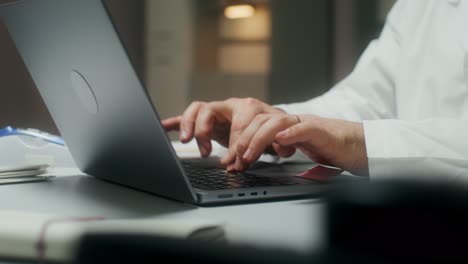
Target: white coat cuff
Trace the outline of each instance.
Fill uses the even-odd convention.
[[[393,131],[390,127],[388,120],[365,120],[363,123],[365,140],[368,162],[370,179],[373,180],[391,178],[394,171],[394,156],[391,152],[391,148],[399,148],[394,144],[398,144],[392,138],[391,131]]]
[[[395,120],[374,120],[370,121],[363,121],[365,139],[369,170],[370,181],[396,179],[431,180],[453,180],[458,179],[468,184],[467,162],[465,155],[457,156],[453,154],[461,151],[449,151],[442,149],[436,149],[437,156],[432,154],[434,146],[429,142],[425,141],[426,137],[419,136],[417,131],[409,129],[414,127],[405,126],[404,122]]]

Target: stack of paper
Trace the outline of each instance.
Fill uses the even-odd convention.
[[[38,165],[31,165],[11,167],[0,167],[0,184],[7,184],[24,182],[39,181],[47,180],[55,176],[47,175],[49,167],[49,165],[43,164]]]

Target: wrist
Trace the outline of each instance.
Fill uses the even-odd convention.
[[[369,170],[367,153],[365,140],[364,127],[362,123],[358,122],[352,122],[352,139],[350,144],[351,150],[347,153],[354,159],[351,166],[354,173],[365,176],[369,176]]]

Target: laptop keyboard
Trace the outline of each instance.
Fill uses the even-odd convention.
[[[291,177],[265,177],[250,175],[245,173],[227,172],[224,168],[208,167],[191,163],[183,162],[184,169],[190,180],[193,187],[205,190],[216,190],[229,189],[246,188],[259,187],[274,186],[295,185],[300,183],[293,180],[295,179]]]

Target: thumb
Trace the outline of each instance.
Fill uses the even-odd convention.
[[[280,157],[287,158],[292,156],[296,152],[296,148],[295,147],[287,146],[282,146],[279,144],[275,142],[273,142],[271,146],[276,154]]]
[[[316,137],[318,133],[317,128],[313,125],[303,122],[301,122],[286,129],[278,133],[275,137],[275,141],[279,144],[283,146],[289,146],[293,145],[307,141]]]

